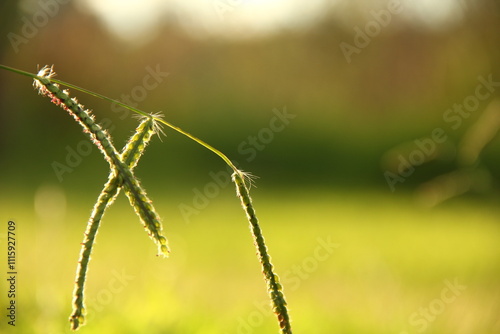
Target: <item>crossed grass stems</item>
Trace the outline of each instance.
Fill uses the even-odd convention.
[[[95,204],[85,231],[77,269],[73,298],[73,311],[70,317],[71,328],[76,331],[85,321],[85,311],[84,292],[87,270],[93,246],[98,229],[106,209],[113,203],[122,188],[143,225],[149,236],[158,247],[158,255],[167,257],[169,253],[167,240],[163,233],[161,220],[144,189],[134,174],[133,170],[154,134],[160,136],[163,132],[161,126],[164,125],[183,134],[216,154],[233,169],[232,179],[236,186],[237,195],[246,214],[254,240],[274,312],[277,317],[281,334],[292,334],[286,302],[278,276],[274,272],[268,252],[249,192],[253,180],[251,175],[240,170],[221,152],[201,140],[168,122],[164,121],[161,114],[149,114],[99,94],[53,78],[55,74],[52,67],[46,66],[35,74],[1,65],[0,68],[34,79],[34,86],[41,95],[49,97],[52,102],[66,111],[80,124],[96,146],[100,149],[110,166],[108,179]],[[116,149],[108,132],[99,125],[90,111],[85,109],[75,98],[69,98],[69,90],[61,90],[60,85],[72,88],[102,99],[115,103],[140,115],[141,122],[134,133],[120,153]]]

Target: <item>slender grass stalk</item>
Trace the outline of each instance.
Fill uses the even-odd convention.
[[[282,334],[292,334],[290,321],[287,308],[287,304],[283,292],[283,288],[279,281],[279,277],[274,273],[271,261],[253,205],[245,179],[249,175],[240,171],[233,173],[232,178],[236,185],[237,193],[247,217],[257,250],[257,252],[268,288],[268,292],[272,302],[273,310],[277,317]]]
[[[186,136],[214,153],[222,159],[235,173],[239,170],[237,168],[229,158],[220,151],[207,143],[184,130],[158,117],[154,117],[156,121]],[[148,116],[149,114],[139,109],[132,107],[117,100],[109,98],[103,95],[57,79],[51,77],[50,80],[54,83],[78,90],[95,97],[102,99],[120,106],[138,114],[144,116]],[[0,64],[0,68],[38,80],[44,79],[38,75]]]
[[[274,311],[277,316],[282,334],[292,334],[291,326],[283,290],[278,277],[274,272],[266,246],[245,180],[249,175],[237,169],[230,159],[220,151],[198,138],[178,127],[158,117],[152,116],[154,120],[184,135],[218,155],[233,171],[232,179],[236,186],[237,193],[250,225],[268,289]],[[155,217],[142,217],[150,208],[151,203],[141,191],[142,187],[135,185],[136,179],[130,171],[117,156],[111,142],[99,142],[99,135],[89,123],[93,122],[93,118],[81,117],[73,110],[74,106],[65,106],[77,115],[76,119],[84,126],[91,135],[97,137],[98,141],[97,145],[103,148],[104,154],[113,169],[114,167],[117,173],[123,176],[130,201],[142,219],[151,219],[155,227]],[[37,75],[0,64],[0,68],[33,78],[41,83],[52,95],[54,104],[66,102],[59,91],[58,84],[81,91],[93,96],[116,104],[140,115],[147,116],[147,113],[105,96],[60,80],[54,79],[42,71]],[[166,247],[166,239],[158,239],[163,251],[169,251]],[[74,105],[79,106],[75,99]],[[106,133],[100,137],[107,137]],[[134,201],[140,201],[139,205]]]
[[[114,201],[118,195],[123,184],[123,180],[112,172],[99,196],[92,212],[85,232],[77,268],[73,298],[73,311],[70,317],[71,328],[76,331],[85,321],[84,291],[87,271],[93,246],[99,226],[105,211]],[[122,161],[133,171],[151,138],[158,130],[155,124],[153,117],[145,117],[137,128],[134,134],[127,143],[122,151],[121,156]]]

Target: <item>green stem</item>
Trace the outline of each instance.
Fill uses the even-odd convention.
[[[228,165],[232,168],[235,173],[239,170],[236,167],[228,157],[220,151],[202,140],[182,129],[158,117],[154,117],[155,121],[159,122],[193,140],[211,151],[217,155]],[[67,87],[75,89],[93,96],[116,104],[131,111],[144,116],[149,116],[149,114],[139,109],[132,107],[117,100],[109,98],[103,95],[77,86],[57,79],[51,78],[50,81],[60,84]],[[39,80],[42,79],[38,75],[3,65],[0,64],[0,68],[7,70],[26,76]]]

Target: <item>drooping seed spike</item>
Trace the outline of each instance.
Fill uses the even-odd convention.
[[[291,324],[288,313],[287,304],[283,292],[282,286],[279,282],[279,277],[274,273],[272,264],[258,220],[256,215],[245,179],[249,174],[243,172],[238,170],[232,174],[232,179],[236,186],[237,194],[240,199],[243,208],[246,214],[255,243],[257,249],[257,253],[260,261],[274,312],[277,316],[282,334],[292,334]]]
[[[101,192],[95,205],[88,223],[78,263],[73,298],[73,312],[70,317],[71,327],[74,331],[84,324],[85,318],[84,291],[87,271],[94,242],[103,216],[105,211],[114,201],[118,195],[123,184],[123,180],[113,169],[109,176],[108,181]],[[134,134],[121,153],[122,161],[132,170],[133,170],[154,133],[151,119],[145,119],[137,128]],[[159,235],[158,240],[161,252],[168,254],[167,239]]]
[[[35,86],[41,94],[50,98],[52,102],[66,110],[81,125],[85,132],[89,134],[91,139],[94,143],[101,151],[110,165],[112,175],[116,175],[121,181],[128,197],[135,210],[148,231],[148,233],[158,247],[159,253],[165,256],[168,254],[168,247],[160,242],[159,237],[162,236],[161,221],[146,193],[135,176],[127,165],[121,160],[121,156],[117,151],[113,144],[109,135],[95,120],[91,112],[69,97],[65,92],[62,92],[58,85],[49,81],[55,74],[52,67],[43,69],[38,73],[40,74],[35,80]],[[91,250],[91,244],[89,244],[81,256],[88,259],[80,262],[80,266],[77,284],[81,290],[75,293],[74,303],[75,311],[71,318],[72,326],[77,328],[81,318],[84,317],[83,311],[83,288],[85,279],[86,269]],[[96,203],[97,209],[94,213],[96,222],[101,220],[105,207],[103,203],[111,201],[109,199]],[[95,223],[95,231],[89,231],[86,235],[93,235],[92,242],[90,237],[88,243],[93,243],[93,239],[97,233],[98,223]]]
[[[168,257],[169,251],[167,246],[161,242],[163,236],[161,220],[159,216],[152,205],[151,201],[149,200],[145,191],[138,180],[128,178],[130,179],[124,179],[124,182],[130,182],[127,187],[123,187],[127,196],[136,213],[140,218],[142,223],[151,239],[158,245],[158,256]],[[120,173],[127,173],[124,171],[120,170]]]
[[[137,128],[135,132],[131,137],[125,146],[121,155],[121,160],[132,169],[134,168],[140,157],[145,148],[149,142],[152,136],[156,133],[155,128],[155,121],[153,117],[143,117],[141,122]]]
[[[113,144],[109,135],[94,119],[90,111],[83,108],[80,104],[76,104],[69,98],[64,101],[60,100],[57,95],[60,90],[59,86],[50,82],[50,78],[55,74],[52,68],[45,69],[35,81],[37,87],[40,86],[40,92],[55,101],[71,114],[90,136],[95,145],[99,148],[106,158],[112,169],[115,169],[123,181],[125,191],[131,203],[150,236],[157,245],[161,255],[166,256],[168,252],[161,251],[164,249],[158,241],[158,237],[162,235],[161,222],[158,215],[152,206],[145,204],[151,202],[141,184],[127,166],[123,163],[119,154]],[[155,227],[159,224],[160,228]],[[154,118],[153,114],[150,118]]]
[[[39,93],[50,98],[52,102],[66,110],[83,128],[85,132],[89,133],[91,139],[94,143],[101,151],[112,168],[116,162],[118,154],[112,143],[110,136],[100,125],[96,123],[92,114],[89,110],[87,110],[81,105],[69,98],[68,94],[60,89],[59,85],[52,82],[49,79],[56,75],[52,67],[47,66],[40,70],[37,77],[34,81],[34,86],[38,89]]]

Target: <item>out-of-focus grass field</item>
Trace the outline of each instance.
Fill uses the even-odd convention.
[[[2,1],[0,20],[0,63],[31,72],[52,63],[59,79],[150,112],[163,111],[165,119],[221,150],[239,167],[260,176],[252,196],[274,264],[285,289],[295,334],[500,334],[500,194],[498,190],[500,175],[499,2],[494,0],[430,1],[247,1],[135,1],[22,1]],[[136,170],[162,218],[172,252],[169,259],[160,259],[123,193],[107,211],[98,234],[87,279],[88,322],[78,334],[191,334],[278,334],[277,322],[272,312],[247,222],[231,184],[221,188],[188,222],[179,209],[180,204],[192,205],[195,191],[216,181],[213,172],[227,170],[213,153],[166,128],[167,139],[154,139]],[[68,334],[74,277],[86,222],[108,172],[108,165],[69,115],[32,90],[29,78],[1,70],[0,79],[0,334]],[[69,93],[93,112],[111,134],[120,151],[138,122],[130,112],[72,88]],[[7,326],[7,267],[6,236],[8,220],[16,221],[17,326]],[[450,198],[432,209],[419,208],[412,194],[432,204]],[[129,32],[140,33],[143,22],[151,23],[151,31],[130,40]],[[387,171],[396,177],[393,194],[390,189]],[[114,30],[110,22],[121,22],[126,30]]]
[[[281,276],[293,321],[294,333],[474,333],[491,334],[500,332],[498,317],[500,310],[500,259],[498,209],[489,205],[460,199],[432,210],[419,209],[403,194],[391,195],[366,190],[362,193],[313,190],[281,191],[253,189],[254,203],[277,271]],[[154,191],[152,195],[158,210],[164,219],[164,226],[172,251],[169,259],[155,257],[156,248],[146,235],[123,194],[107,212],[98,236],[89,270],[86,294],[89,311],[88,322],[78,333],[278,333],[276,321],[269,308],[267,295],[246,220],[232,189],[228,187],[187,224],[177,208],[178,199]],[[3,215],[9,212],[17,224],[18,252],[18,312],[16,329],[23,333],[68,333],[74,275],[84,229],[93,203],[92,195],[67,193],[65,214],[58,214],[57,205],[43,215],[33,209],[33,198],[30,194],[13,192],[9,195],[2,193],[0,208]],[[450,283],[461,286],[455,294],[445,289]],[[10,333],[4,318],[0,323],[0,333]],[[51,208],[51,198],[45,198],[44,208]],[[428,316],[418,314],[427,308]]]

